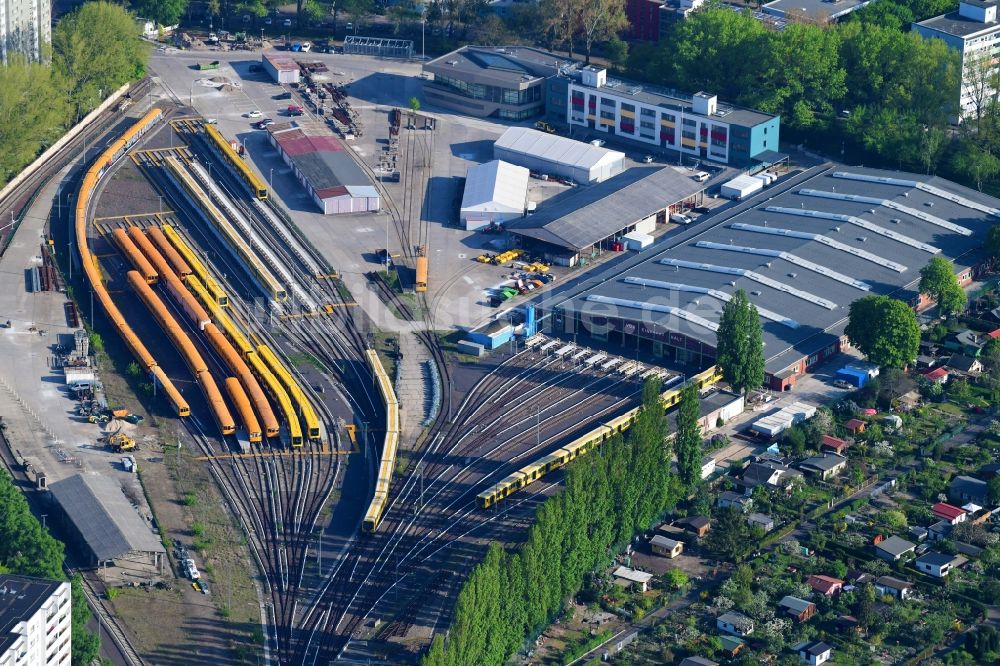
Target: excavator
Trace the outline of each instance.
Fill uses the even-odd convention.
[[[133,451],[138,448],[134,439],[123,433],[116,433],[109,436],[107,440],[106,447],[112,451],[118,453]]]

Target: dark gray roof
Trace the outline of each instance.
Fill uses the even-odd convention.
[[[731,503],[738,503],[742,504],[750,500],[748,497],[732,491],[724,491],[718,495],[718,501],[725,501]]]
[[[934,256],[942,256],[966,267],[977,261],[983,234],[997,221],[992,215],[977,208],[1000,209],[1000,201],[937,177],[827,164],[805,172],[711,218],[695,224],[663,243],[595,274],[556,306],[566,311],[643,323],[647,330],[677,332],[714,348],[715,332],[724,302],[714,294],[731,295],[737,287],[746,290],[754,304],[791,323],[762,318],[768,373],[777,374],[807,356],[834,344],[845,328],[850,303],[868,294],[889,294],[907,301],[915,298],[920,269]],[[840,198],[844,195],[871,197],[886,204]],[[715,266],[744,272],[740,275],[704,270]],[[681,317],[662,306],[674,307],[702,320]],[[947,227],[953,223],[973,232],[968,236]],[[771,285],[745,274],[747,270],[764,277]],[[860,220],[867,229],[837,215]],[[807,267],[819,266],[825,273]],[[813,210],[819,215],[802,215]]]
[[[800,468],[810,470],[815,470],[823,472],[831,470],[842,463],[846,462],[846,458],[836,454],[826,454],[824,455],[811,457],[803,460],[798,464]]]
[[[895,556],[901,555],[914,549],[916,545],[906,540],[896,536],[892,536],[876,545],[877,548]]]
[[[815,604],[812,602],[789,595],[781,599],[779,603],[779,606],[793,610],[797,613],[801,613],[806,611]]]
[[[736,627],[752,625],[752,620],[747,616],[735,611],[728,611],[719,616],[717,620],[731,625]]]
[[[437,74],[449,75],[452,71],[459,74],[473,74],[478,79],[490,80],[496,83],[516,87],[520,84],[556,74],[560,65],[570,64],[568,60],[547,52],[529,47],[497,47],[465,46],[428,62],[423,66],[424,70]]]
[[[18,624],[28,621],[58,589],[62,581],[28,577],[8,574],[0,574],[0,655],[4,655],[20,636],[13,633]]]
[[[956,496],[966,495],[972,497],[986,497],[987,493],[987,482],[970,476],[960,475],[953,478],[949,486],[949,493]]]
[[[800,651],[804,651],[808,654],[813,655],[818,655],[833,649],[832,646],[821,641],[807,643],[798,648]]]
[[[875,582],[879,585],[885,587],[900,590],[913,588],[913,584],[907,581],[905,581],[889,576],[880,576]]]
[[[291,159],[313,188],[318,191],[333,188],[346,187],[371,188],[371,196],[376,196],[376,192],[372,182],[359,166],[346,151],[332,152],[326,150],[296,155],[292,155]]]
[[[956,558],[957,556],[949,554],[945,554],[936,552],[928,552],[917,558],[916,563],[934,566],[941,566],[952,563]]]
[[[996,22],[984,23],[960,15],[958,11],[954,11],[916,23],[916,25],[946,34],[964,38],[974,34],[996,28]]]
[[[132,551],[149,552],[166,552],[162,544],[128,501],[121,489],[112,479],[96,474],[78,474],[50,485],[50,490],[98,560],[113,559]]]
[[[956,370],[963,372],[970,372],[975,364],[977,363],[977,359],[961,354],[955,354],[948,361],[947,366]]]
[[[603,182],[569,191],[539,205],[535,214],[507,225],[511,233],[533,238],[577,251],[582,250],[610,236],[703,189],[702,185],[670,167],[635,167]]]

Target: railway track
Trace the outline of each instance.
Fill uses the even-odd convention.
[[[625,408],[642,389],[638,383],[622,378],[589,378],[573,386],[568,372],[554,381],[539,381],[529,393],[522,390],[527,383],[552,371],[553,360],[536,368],[525,353],[506,361],[502,370],[516,375],[503,377],[497,372],[487,375],[467,396],[456,412],[456,425],[439,435],[423,452],[406,477],[387,510],[380,532],[358,546],[358,552],[348,561],[344,561],[334,575],[336,593],[330,595],[322,613],[317,609],[307,613],[305,627],[312,635],[301,655],[330,659],[344,653],[352,638],[362,632],[373,612],[396,623],[395,633],[410,624],[405,608],[422,607],[419,599],[427,597],[426,582],[433,579],[435,572],[467,569],[467,560],[449,567],[449,547],[481,533],[504,540],[512,522],[525,522],[550,484],[525,494],[499,512],[480,512],[475,502],[475,488],[491,479],[497,480],[561,439],[561,432],[586,421],[584,411],[594,420]],[[596,383],[629,385],[620,398],[595,410],[586,401],[564,410],[563,404],[582,391],[597,390]],[[505,410],[502,395],[522,395],[525,403],[533,403],[544,390],[553,402],[536,413],[531,404],[517,410]],[[552,425],[543,438],[540,432],[509,458],[502,453],[511,441],[524,440],[542,416]],[[377,611],[387,603],[400,608],[384,614]],[[503,422],[499,432],[488,429]],[[487,396],[502,396],[494,404]],[[483,532],[492,523],[497,529]],[[550,408],[560,415],[545,413]]]

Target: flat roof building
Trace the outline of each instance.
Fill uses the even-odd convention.
[[[424,64],[424,95],[430,104],[475,116],[520,121],[544,114],[547,121],[572,133],[576,130],[651,150],[676,151],[686,155],[738,166],[773,162],[778,156],[779,116],[734,107],[705,92],[680,92],[607,76],[607,70],[530,47],[515,46],[497,47],[466,46]]]
[[[843,19],[853,12],[871,3],[874,0],[773,0],[763,5],[762,12],[779,18],[824,25]]]
[[[71,656],[71,587],[69,582],[4,574],[0,574],[0,666],[47,664],[69,665]]]
[[[669,167],[635,167],[599,184],[566,192],[540,204],[534,215],[508,225],[508,230],[518,245],[538,252],[552,263],[574,266],[583,258],[597,256],[629,232],[652,233],[658,223],[666,223],[670,215],[686,207],[699,205],[703,200],[703,185]]]
[[[297,63],[292,59],[280,54],[268,53],[264,53],[262,57],[261,61],[264,68],[270,75],[276,83],[283,84],[291,84],[299,82],[300,74],[300,69]]]
[[[77,474],[50,485],[51,492],[68,520],[71,531],[82,548],[84,558],[92,568],[107,563],[114,565],[116,560],[135,561],[160,571],[165,549],[159,538],[133,507],[122,491],[119,485],[107,477],[96,474]]]
[[[601,182],[624,171],[624,153],[607,149],[590,144],[524,127],[511,127],[494,143],[494,157],[545,174],[567,178],[581,184]]]
[[[271,143],[278,151],[323,214],[332,214],[366,212],[377,212],[380,207],[380,196],[372,181],[356,162],[349,149],[321,123],[302,123],[295,122],[276,124],[268,127],[268,135]]]
[[[477,230],[493,223],[498,224],[522,217],[525,211],[530,170],[501,160],[495,160],[468,168],[460,211],[460,217],[467,230]]]
[[[850,303],[866,295],[881,294],[898,298],[919,308],[927,305],[918,294],[919,272],[935,255],[953,261],[960,284],[967,284],[984,259],[980,249],[984,235],[1000,216],[999,200],[937,177],[827,164],[810,169],[706,221],[681,231],[669,246],[656,247],[594,275],[547,306],[540,323],[548,332],[615,342],[629,349],[643,348],[670,361],[705,368],[715,361],[716,334],[723,306],[737,289],[743,289],[761,314],[768,386],[776,390],[789,390],[803,372],[842,351]]]

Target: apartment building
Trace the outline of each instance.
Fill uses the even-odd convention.
[[[38,61],[42,59],[51,40],[51,0],[0,0],[0,61],[7,63],[10,55],[18,52],[30,60]]]
[[[961,55],[962,81],[960,96],[957,102],[960,113],[955,114],[957,120],[976,116],[992,101],[996,99],[998,91],[993,81],[1000,70],[1000,25],[997,19],[997,0],[961,0],[958,10],[913,24],[913,29],[926,38],[940,38]]]
[[[474,116],[519,121],[542,115],[549,124],[568,130],[572,138],[601,138],[605,136],[641,149],[679,151],[682,155],[743,167],[775,157],[779,148],[780,117],[725,104],[712,94],[700,92],[693,95],[609,77],[605,69],[568,60],[542,50],[526,47],[495,48],[467,46],[425,64],[424,94],[429,103]]]
[[[71,659],[71,585],[67,582],[19,576],[0,574],[0,666],[55,666],[60,665],[69,666]]]

